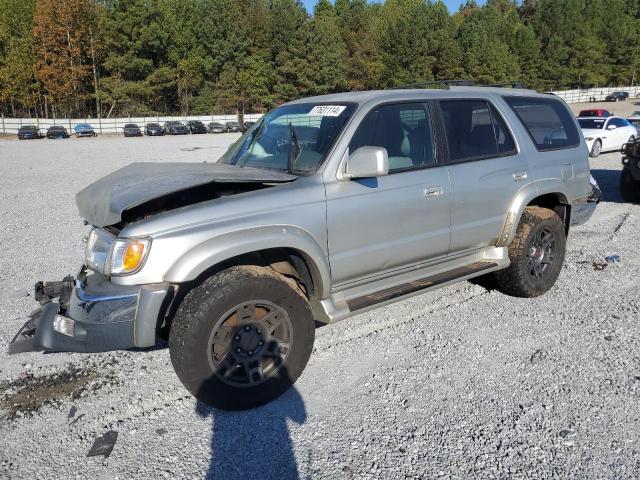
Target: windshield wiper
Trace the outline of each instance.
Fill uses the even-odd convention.
[[[293,169],[294,165],[298,158],[301,152],[301,148],[298,141],[297,136],[295,129],[291,123],[289,123],[290,134],[291,142],[289,146],[288,155],[287,169],[287,173],[293,174]],[[293,158],[292,153],[291,144],[295,145],[296,152]]]

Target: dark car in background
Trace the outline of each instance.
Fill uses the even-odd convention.
[[[46,136],[48,139],[52,139],[69,138],[69,135],[66,130],[65,127],[59,125],[55,125],[50,127],[47,131]]]
[[[231,122],[226,122],[225,126],[227,132],[241,132],[243,131],[243,127],[239,122],[233,121],[229,121]]]
[[[162,136],[166,133],[164,129],[160,124],[156,123],[148,123],[147,125],[146,123],[145,131],[146,135],[151,136]]]
[[[224,124],[219,122],[210,122],[208,125],[208,129],[209,133],[224,133],[226,132],[226,128]]]
[[[76,124],[74,127],[74,131],[77,137],[95,137],[96,133],[94,129],[90,124],[84,123],[79,123],[81,124]]]
[[[32,139],[38,139],[42,138],[39,129],[34,125],[23,125],[18,131],[17,135],[19,140]]]
[[[191,120],[186,123],[191,134],[206,134],[207,132],[207,128],[202,121],[196,120]]]
[[[243,131],[246,131],[252,127],[255,123],[255,121],[246,121],[242,123],[243,129]]]
[[[605,99],[606,102],[615,102],[624,101],[628,99],[629,97],[629,93],[624,91],[617,91],[619,92],[614,92],[606,96]]]
[[[189,130],[186,125],[179,121],[167,121],[164,125],[164,129],[166,134],[173,135],[179,135],[188,134]]]
[[[123,132],[125,137],[140,136],[142,136],[142,132],[137,124],[131,123],[127,124],[125,124],[123,128]]]

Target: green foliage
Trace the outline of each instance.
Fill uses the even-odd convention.
[[[0,0],[0,111],[9,115],[75,112],[79,114],[126,115],[162,113],[239,113],[261,111],[298,97],[350,90],[381,88],[434,79],[468,79],[483,83],[522,82],[539,90],[629,84],[640,76],[640,0],[488,0],[482,4],[469,0],[456,12],[449,12],[442,0],[386,0],[371,4],[366,0],[318,0],[310,15],[299,0],[70,0],[56,3],[62,15],[57,17],[43,6],[56,4],[51,0]],[[67,8],[72,2],[78,9]]]

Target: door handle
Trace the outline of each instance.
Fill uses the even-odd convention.
[[[518,171],[513,173],[513,180],[516,182],[523,181],[527,179],[528,177],[528,175],[526,171]]]
[[[425,198],[429,198],[440,197],[443,193],[442,187],[440,186],[431,186],[426,188],[425,187],[424,194]]]

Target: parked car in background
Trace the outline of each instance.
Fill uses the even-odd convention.
[[[17,136],[19,140],[32,139],[38,139],[42,138],[39,129],[34,125],[24,125],[19,128]]]
[[[210,122],[208,125],[208,129],[209,133],[224,133],[226,132],[226,128],[224,124],[219,122]]]
[[[241,132],[243,131],[243,127],[239,122],[233,121],[229,121],[231,122],[226,122],[225,126],[227,132]]]
[[[55,125],[50,127],[47,131],[46,136],[49,139],[69,138],[69,135],[66,130],[65,127],[59,125]]]
[[[77,137],[95,137],[96,133],[94,129],[90,124],[82,123],[80,124],[76,124],[74,127],[74,131]]]
[[[167,121],[164,125],[164,129],[166,134],[173,135],[181,135],[188,134],[189,130],[186,125],[179,121]]]
[[[640,110],[637,110],[633,112],[627,117],[627,120],[640,120]]]
[[[250,128],[255,124],[255,121],[246,121],[242,123],[243,131],[243,132],[248,130]]]
[[[142,136],[142,132],[138,125],[133,123],[128,123],[130,124],[125,124],[123,128],[123,132],[125,137],[140,136]]]
[[[617,150],[621,148],[623,144],[634,141],[638,134],[636,128],[625,119],[621,117],[612,116],[607,118],[597,117],[591,117],[577,118],[586,141],[591,156],[595,158],[599,156],[602,152]]]
[[[581,110],[578,116],[579,117],[608,117],[613,115],[607,110],[605,109],[588,109],[586,110]]]
[[[606,96],[605,101],[608,102],[615,102],[624,101],[628,99],[629,97],[629,93],[624,91],[620,91],[616,92],[613,92],[613,93]]]
[[[622,162],[623,168],[621,173],[619,182],[621,194],[625,201],[633,203],[640,203],[640,141],[626,144],[622,151],[623,157]]]
[[[186,123],[191,134],[206,134],[207,132],[207,128],[202,121],[196,120],[191,120]]]
[[[156,123],[148,123],[145,128],[145,131],[146,135],[151,136],[162,136],[166,133],[164,129],[160,124]]]

